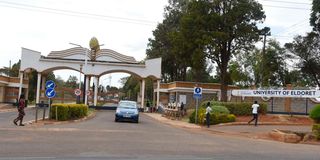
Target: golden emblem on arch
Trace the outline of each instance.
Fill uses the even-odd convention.
[[[98,41],[96,37],[92,37],[89,43],[90,49],[91,49],[90,54],[90,58],[92,61],[96,61],[96,58],[100,52],[100,46]]]

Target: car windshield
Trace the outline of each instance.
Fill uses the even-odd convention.
[[[132,102],[126,101],[128,102],[120,102],[118,106],[120,108],[121,108],[136,109],[137,107],[136,102]]]

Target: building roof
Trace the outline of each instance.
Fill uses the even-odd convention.
[[[71,59],[84,60],[85,58],[85,53],[87,53],[87,59],[90,60],[91,52],[89,49],[78,47],[68,49],[59,51],[53,51],[48,54],[47,58],[52,58],[67,59]],[[124,55],[117,52],[113,50],[109,49],[100,49],[96,54],[96,61],[103,61],[114,62],[133,63],[138,63],[135,59],[134,57]]]

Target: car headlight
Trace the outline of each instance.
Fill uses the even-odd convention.
[[[116,114],[120,114],[120,110],[118,108],[116,111]]]

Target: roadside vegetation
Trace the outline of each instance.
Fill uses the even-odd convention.
[[[84,117],[88,115],[88,106],[83,104],[52,104],[51,113],[50,111],[51,119],[56,119],[56,114],[57,116],[57,120],[62,121],[79,119]]]
[[[251,115],[252,113],[251,103],[240,102],[236,103],[232,102],[224,102],[210,101],[210,106],[212,108],[212,112],[210,115],[210,123],[213,124],[226,123],[231,122],[235,122],[236,120],[236,116],[238,116]],[[205,101],[201,103],[201,104],[198,111],[197,122],[200,124],[204,124],[206,123],[205,119],[206,115],[205,116],[206,109],[206,105],[209,101]],[[267,105],[265,104],[260,104],[259,111],[259,113],[263,115],[267,113]],[[189,122],[191,123],[195,123],[195,110],[193,110],[191,115],[189,115]]]
[[[320,105],[318,105],[314,107],[310,113],[309,117],[310,115],[310,119],[311,117],[314,121],[314,123],[312,129],[314,135],[316,136],[317,140],[320,140]]]

